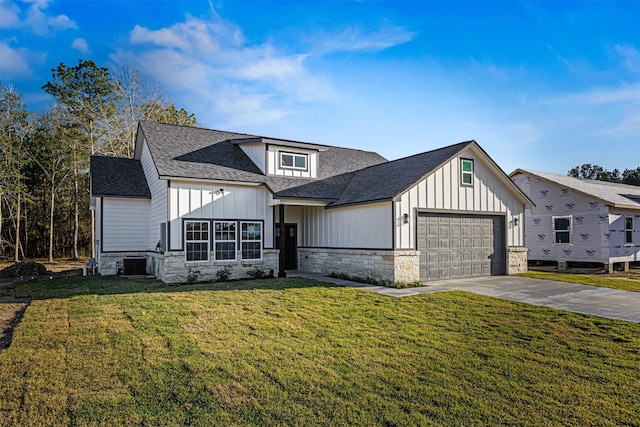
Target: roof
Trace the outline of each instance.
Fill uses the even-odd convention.
[[[140,160],[121,158],[97,156],[90,157],[91,183],[91,191],[93,196],[107,196],[122,197],[145,198],[151,198],[151,196]]]
[[[265,137],[244,134],[142,121],[139,126],[139,131],[144,135],[160,177],[171,178],[201,179],[246,182],[264,184],[278,197],[305,198],[332,200],[339,198],[345,184],[345,174],[387,161],[382,156],[373,152],[323,145],[312,144],[319,152],[318,178],[292,178],[265,175],[250,159],[239,146],[238,140],[246,142],[259,140]],[[292,146],[293,141],[277,140],[272,141],[285,142]]]
[[[625,208],[640,209],[640,186],[636,186],[582,178],[578,178],[557,174],[521,169],[517,169],[509,175],[512,177],[519,174],[527,174],[553,182],[564,187],[569,188],[586,195],[598,199],[606,204],[614,207]]]
[[[413,185],[433,172],[460,152],[471,146],[488,159],[504,182],[520,195],[525,203],[531,202],[526,196],[489,157],[475,141],[468,141],[392,161],[388,161],[378,154],[373,152],[339,147],[276,139],[239,133],[142,121],[139,125],[135,157],[140,159],[143,140],[147,144],[160,178],[174,179],[225,181],[265,185],[278,198],[322,200],[333,207],[392,200]],[[258,168],[239,145],[257,142],[318,150],[318,178],[307,178],[266,175]]]
[[[366,168],[355,173],[338,200],[331,204],[331,206],[349,205],[380,200],[387,200],[391,199],[431,173],[448,160],[475,141],[467,141],[461,143],[388,162]]]

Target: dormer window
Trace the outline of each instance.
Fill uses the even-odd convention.
[[[308,169],[307,154],[290,153],[280,152],[280,167],[285,169],[306,170]]]

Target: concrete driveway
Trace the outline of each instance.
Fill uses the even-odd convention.
[[[554,308],[579,313],[640,323],[640,292],[625,291],[570,283],[513,276],[497,276],[452,280],[427,282],[428,286],[416,288],[398,289],[362,284],[313,274],[297,273],[292,274],[314,279],[372,291],[385,295],[400,297],[415,295],[424,293],[457,290],[466,291],[513,301]]]

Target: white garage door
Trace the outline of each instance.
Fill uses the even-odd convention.
[[[435,280],[506,274],[505,261],[504,216],[496,216],[421,213],[418,217],[417,240],[417,247],[420,252],[420,280]]]

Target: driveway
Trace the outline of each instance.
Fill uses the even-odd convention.
[[[428,282],[428,286],[416,288],[396,289],[379,286],[375,286],[336,279],[314,274],[292,272],[291,276],[305,277],[372,291],[385,295],[400,297],[415,295],[424,293],[457,290],[466,291],[513,301],[554,308],[579,313],[640,323],[640,292],[634,292],[562,282],[514,276],[499,276]]]

